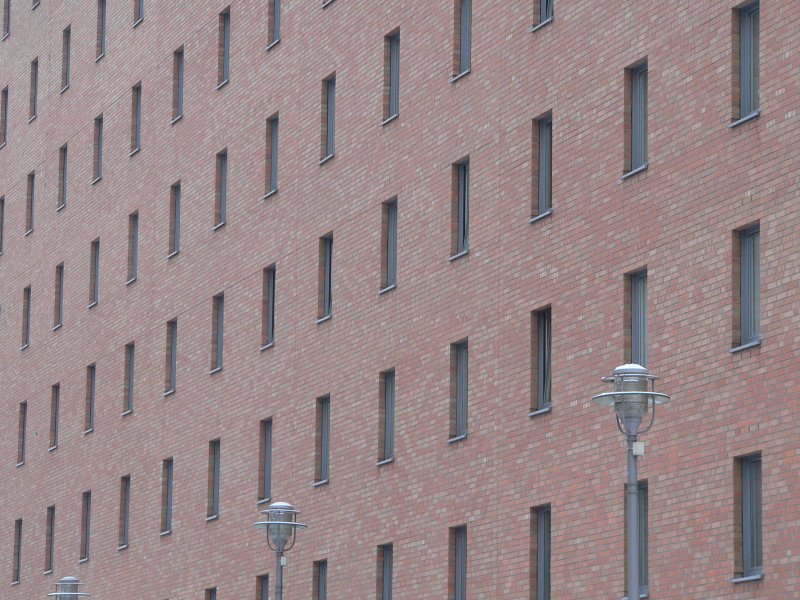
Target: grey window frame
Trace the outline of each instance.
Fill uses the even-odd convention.
[[[273,194],[278,191],[278,180],[279,124],[279,114],[277,113],[267,120],[267,143],[268,156],[266,162],[266,189],[265,197]]]
[[[761,339],[760,334],[760,227],[758,224],[739,231],[739,248],[740,252],[739,281],[740,346],[758,343]]]
[[[649,493],[647,480],[642,480],[637,483],[638,489],[637,500],[638,498],[638,517],[639,523],[638,530],[639,538],[638,542],[639,558],[639,575],[640,595],[649,595]]]
[[[648,334],[647,303],[647,286],[648,272],[645,268],[629,275],[630,293],[630,361],[645,367],[647,362]]]
[[[550,307],[546,307],[535,312],[536,326],[536,393],[537,391],[535,410],[542,411],[551,407],[552,403],[552,312]]]
[[[269,575],[267,574],[257,576],[257,600],[269,600]]]
[[[91,491],[85,491],[82,495],[81,528],[80,533],[80,551],[79,558],[80,562],[87,562],[90,558],[91,521],[91,514],[92,496]]]
[[[451,600],[467,600],[467,562],[468,558],[467,535],[467,525],[460,526],[451,528],[452,552],[452,566],[451,570],[452,576],[451,587],[453,592]]]
[[[274,345],[275,319],[275,302],[276,280],[276,267],[274,264],[263,270],[262,293],[262,331],[261,348],[265,349]]]
[[[94,420],[96,393],[96,362],[86,366],[86,381],[84,413],[84,434],[91,432],[94,428]]]
[[[763,549],[763,515],[762,492],[762,458],[760,453],[740,458],[742,493],[741,501],[742,513],[742,577],[763,577],[764,572]]]
[[[0,255],[4,254],[3,253],[4,229],[5,219],[5,197],[0,195]]]
[[[313,596],[314,600],[327,600],[327,580],[328,564],[327,560],[314,561],[313,572]]]
[[[330,394],[317,398],[316,405],[316,454],[315,483],[323,483],[329,481],[330,475]]]
[[[380,437],[379,462],[384,462],[393,460],[395,455],[394,440],[395,436],[395,410],[396,388],[396,372],[394,368],[381,373],[380,418]]]
[[[21,580],[21,569],[22,547],[23,519],[15,519],[13,555],[12,566],[12,584],[18,584]]]
[[[11,0],[4,0],[3,13],[3,22],[2,39],[4,40],[10,35],[11,29]]]
[[[258,502],[267,502],[271,497],[272,470],[273,434],[273,418],[268,418],[260,421],[259,444],[260,467],[259,472],[259,483]]]
[[[648,167],[648,150],[647,146],[648,130],[647,126],[648,110],[648,64],[646,62],[630,70],[631,86],[631,98],[630,102],[631,114],[630,132],[631,156],[630,173]]]
[[[760,88],[759,74],[760,64],[759,50],[760,38],[760,3],[756,1],[738,9],[739,28],[739,118],[742,119],[757,114],[760,108],[759,88]]]
[[[18,430],[17,457],[16,466],[21,466],[25,464],[26,458],[26,454],[28,415],[28,402],[24,401],[19,404],[18,411]]]
[[[216,154],[216,172],[214,230],[226,224],[227,210],[228,165],[228,156],[227,147]]]
[[[221,442],[220,437],[209,442],[209,461],[208,476],[209,474],[206,520],[212,520],[218,518],[220,514],[220,478]]]
[[[223,366],[224,328],[224,292],[214,296],[212,300],[212,353],[211,370],[214,372],[221,370]]]
[[[142,84],[140,82],[133,86],[131,91],[132,97],[132,113],[131,118],[132,122],[131,133],[131,142],[130,155],[134,155],[141,150],[142,118]]]
[[[24,288],[23,293],[23,307],[22,330],[22,340],[21,349],[28,348],[30,344],[31,332],[32,291],[32,287],[29,285]]]
[[[125,358],[124,381],[123,410],[123,415],[131,413],[134,407],[134,392],[135,370],[135,343],[131,342],[125,345]]]
[[[269,22],[268,43],[270,47],[280,41],[281,37],[281,0],[270,0],[269,11]]]
[[[168,257],[172,257],[180,252],[180,219],[181,189],[181,182],[179,181],[170,186],[170,214],[168,246]]]
[[[144,11],[145,5],[144,0],[134,0],[134,5],[133,28],[137,27],[144,19]]]
[[[4,147],[7,141],[8,123],[8,107],[9,89],[7,85],[0,92],[0,148]]]
[[[165,395],[176,392],[177,368],[177,348],[178,326],[177,318],[167,321],[167,347],[165,383]]]
[[[230,81],[230,59],[231,37],[231,6],[227,6],[219,15],[218,79],[217,88],[221,88]]]
[[[325,91],[325,125],[324,152],[323,161],[335,155],[335,127],[336,83],[336,76],[334,75],[324,81]]]
[[[551,596],[551,556],[552,544],[551,529],[552,511],[550,503],[535,508],[536,530],[536,600],[550,600]]]
[[[39,68],[39,62],[38,57],[30,62],[30,93],[29,116],[29,122],[33,120],[37,117],[38,109],[38,90]]]
[[[57,383],[51,386],[50,422],[49,439],[49,451],[55,450],[58,446],[59,438],[60,404],[60,384]]]
[[[553,0],[539,0],[539,24],[544,23],[553,19]]]
[[[217,590],[216,586],[211,588],[207,588],[205,591],[204,600],[217,600]]]
[[[61,86],[61,93],[65,92],[70,87],[71,69],[71,24],[62,31],[62,53]]]
[[[67,200],[68,164],[68,145],[66,143],[59,148],[59,170],[58,191],[57,204],[56,211],[60,210],[66,207]]]
[[[377,600],[392,600],[393,596],[393,588],[392,584],[393,574],[393,543],[389,543],[378,546],[378,572],[379,580],[377,588],[378,592],[377,596]]]
[[[454,378],[452,393],[450,441],[454,441],[466,438],[468,431],[468,373],[469,351],[468,338],[451,345],[451,350],[453,365],[452,373]]]
[[[162,536],[171,533],[173,521],[173,504],[174,482],[174,458],[170,457],[162,460],[162,478],[161,501],[160,532]]]
[[[45,558],[44,573],[47,574],[51,573],[54,569],[55,547],[55,528],[56,508],[54,504],[47,507],[46,517],[45,540]]]
[[[33,232],[34,228],[35,209],[36,189],[36,175],[34,170],[27,175],[26,206],[26,215],[25,234],[26,236]]]
[[[56,266],[55,278],[54,301],[54,317],[53,330],[56,330],[63,326],[64,287],[64,263],[62,262]]]
[[[185,54],[184,45],[173,52],[173,101],[172,124],[182,117],[184,112],[184,84],[185,62]]]
[[[321,288],[320,320],[328,318],[332,316],[332,266],[333,244],[333,234],[329,234],[320,238],[322,277],[320,282]]]
[[[537,119],[538,135],[538,162],[537,185],[537,215],[544,215],[552,210],[552,117],[549,113]]]
[[[125,475],[120,478],[120,495],[118,537],[118,549],[122,549],[127,547],[129,543],[130,525],[131,482],[131,475]]]
[[[397,283],[397,237],[398,215],[398,203],[396,197],[390,201],[385,203],[386,230],[384,254],[385,252],[385,264],[384,266],[385,278],[383,289],[387,289],[395,287]]]
[[[99,61],[106,54],[107,34],[107,7],[106,0],[98,0],[97,25],[96,55],[95,62]]]
[[[471,69],[472,8],[472,0],[460,0],[458,4],[458,34],[457,57],[457,73],[454,74],[454,79],[469,73]]]
[[[94,146],[93,169],[93,179],[92,183],[95,183],[102,178],[103,170],[103,129],[104,119],[102,114],[94,119]]]
[[[397,31],[388,36],[389,54],[389,74],[388,81],[389,85],[388,104],[388,113],[386,118],[399,117],[399,97],[400,75],[400,32]]]
[[[469,202],[470,162],[468,157],[454,165],[456,181],[456,195],[453,208],[455,210],[453,215],[456,233],[453,256],[459,256],[469,251]]]
[[[129,215],[128,244],[127,285],[137,280],[138,274],[138,257],[139,235],[139,213],[136,211]]]
[[[90,249],[90,289],[89,308],[99,303],[100,277],[100,240],[97,238],[91,242]]]

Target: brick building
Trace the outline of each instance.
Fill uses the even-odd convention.
[[[645,586],[651,598],[800,598],[800,446],[798,354],[800,350],[800,120],[800,4],[792,0],[669,2],[504,1],[246,0],[159,2],[148,0],[3,0],[0,66],[0,360],[2,379],[0,597],[43,599],[62,575],[78,575],[95,598],[260,599],[275,567],[263,533],[251,527],[262,507],[274,499],[293,502],[310,528],[299,535],[285,574],[286,598],[616,599],[625,595],[624,444],[610,414],[589,401],[615,366],[632,360],[648,365],[672,399],[648,435],[639,473],[646,511]]]

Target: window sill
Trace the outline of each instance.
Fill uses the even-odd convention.
[[[52,331],[55,332],[59,330],[63,327],[63,323],[58,323],[52,327]]]
[[[4,148],[6,146],[6,142],[2,142],[4,143],[0,143],[0,149]]]
[[[50,575],[54,572],[53,571],[52,569],[48,570],[45,570],[43,573],[44,576]]]
[[[87,309],[91,309],[95,307],[100,303],[97,300],[92,302],[87,306]]]
[[[23,466],[24,466],[25,462],[24,460],[20,462],[18,462],[16,463],[16,467],[19,468]]]
[[[760,116],[761,112],[760,107],[749,114],[729,124],[728,128],[732,129],[738,127],[738,126],[755,119]]]
[[[268,497],[257,501],[256,504],[257,506],[261,506],[269,503],[271,499],[271,497]]]
[[[322,165],[334,158],[335,154],[336,153],[331,153],[324,157],[319,161],[319,164]]]
[[[329,479],[324,479],[322,480],[313,482],[312,485],[312,487],[317,487],[328,484],[329,483]]]
[[[171,529],[169,530],[161,531],[159,534],[159,536],[163,538],[164,537],[169,535],[172,533]]]
[[[211,522],[219,520],[219,514],[215,514],[213,515],[208,516],[205,518],[205,522]]]
[[[17,586],[20,584],[20,581],[18,580],[11,582],[12,587]],[[7,35],[6,37],[8,37]],[[4,37],[3,39],[5,39]]]
[[[92,433],[93,433],[94,429],[93,427],[88,429],[87,429],[82,432],[83,435],[86,436]]]
[[[167,397],[175,394],[176,393],[176,389],[174,387],[173,389],[167,390],[163,393],[163,397]]]
[[[528,222],[531,224],[544,219],[552,215],[553,209],[549,209],[536,215],[530,218]]]
[[[394,462],[394,457],[390,457],[380,461],[375,465],[379,467],[384,466],[390,464]]]
[[[32,228],[25,230],[24,236],[26,237],[33,233],[33,229]]]
[[[133,409],[128,409],[121,413],[122,418],[123,417],[133,414]]]
[[[396,284],[392,284],[380,290],[378,293],[379,296],[387,293],[396,289],[397,288]]]
[[[385,126],[399,119],[399,113],[396,113],[381,121],[381,126]]]
[[[449,261],[454,261],[465,256],[469,254],[469,250],[468,248],[466,249],[461,251],[456,254],[449,257]]]
[[[122,551],[128,549],[128,544],[125,544],[117,546],[117,551]]]
[[[132,277],[126,281],[126,286],[130,285],[136,282],[137,280],[137,276],[134,276]]]
[[[3,41],[7,39],[10,35],[10,33],[5,33],[7,34],[3,35],[2,40]]]
[[[28,343],[24,343],[20,348],[21,351],[28,349],[30,344]]]
[[[460,435],[448,439],[448,444],[451,444],[459,442],[465,440],[467,437],[467,433]]]
[[[102,179],[102,175],[100,175],[96,177],[91,181],[91,185],[95,185],[97,183]]]
[[[275,39],[275,40],[268,44],[267,48],[266,46],[266,51],[269,51],[279,44],[281,40],[280,38]]]
[[[323,10],[332,4],[333,4],[334,0],[324,0],[322,6]]]
[[[649,590],[641,593],[640,593],[639,597],[640,599],[649,597]],[[628,598],[629,597],[625,596],[624,597],[619,600],[628,600]]]
[[[471,73],[471,69],[466,69],[460,73],[452,76],[449,80],[452,84],[462,79]]]
[[[533,33],[546,26],[552,23],[553,21],[553,17],[551,16],[545,20],[535,25],[529,29],[529,32]]]
[[[104,58],[105,54],[106,53],[101,53],[96,57],[94,62],[97,63],[102,59]]]
[[[134,29],[138,27],[144,20],[143,16],[142,18],[140,18],[133,23],[133,27]]]
[[[79,558],[79,564],[87,563],[89,561],[89,557]]]
[[[260,197],[261,200],[265,200],[277,194],[278,190],[277,188],[274,189],[269,191]]]
[[[56,445],[49,447],[48,452],[53,452],[58,449],[58,445],[56,443]]]
[[[225,221],[221,221],[212,227],[212,231],[216,231],[222,228],[226,223]]]
[[[174,251],[168,254],[166,258],[169,259],[176,257],[179,253],[179,250],[174,250]]]
[[[736,584],[756,581],[760,581],[764,579],[764,573],[759,573],[759,574],[737,577],[731,579],[730,582]]]
[[[734,354],[746,350],[760,346],[761,342],[760,336],[759,338],[750,342],[735,347],[728,350],[729,353]]]
[[[141,147],[139,147],[132,149],[129,153],[129,157],[132,157],[139,153],[141,151]]]
[[[219,90],[226,86],[229,82],[229,79],[225,79],[217,84],[215,87],[216,90]]]
[[[332,319],[332,314],[329,314],[319,318],[314,323],[318,325],[323,323]]]
[[[29,124],[36,120],[37,115],[35,114],[31,116],[30,116],[28,120],[28,122]]]
[[[223,367],[224,366],[219,366],[210,370],[208,374],[213,375],[222,371]]]
[[[270,342],[266,344],[260,346],[260,351],[262,351],[262,352],[271,348],[274,347],[274,342]]]
[[[170,121],[170,125],[173,125],[177,123],[183,119],[183,114],[179,114],[171,119]]]
[[[547,405],[546,407],[539,409],[533,411],[528,413],[528,417],[535,417],[544,414],[550,413],[552,410],[552,405]]]
[[[66,203],[61,203],[63,204],[59,204],[56,209],[56,212],[61,212],[65,207],[66,209]]]
[[[60,94],[62,94],[63,95],[69,88],[70,86],[71,85],[67,84],[60,90]]]
[[[650,163],[645,163],[631,170],[624,174],[620,178],[620,182],[634,176],[647,170]]]

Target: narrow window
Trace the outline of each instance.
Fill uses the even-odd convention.
[[[217,589],[218,588],[215,587],[211,588],[206,588],[205,593],[204,600],[217,600]]]
[[[384,82],[383,105],[383,114],[384,122],[399,115],[399,91],[400,75],[399,71],[400,63],[400,34],[398,30],[384,38]]]
[[[26,206],[26,216],[25,235],[32,233],[34,225],[35,199],[36,193],[36,177],[35,172],[30,172],[27,177]]]
[[[101,115],[94,119],[94,139],[93,162],[93,179],[92,184],[100,180],[102,176],[103,144],[103,116]]]
[[[218,88],[229,82],[230,74],[230,54],[231,32],[231,20],[230,7],[229,7],[219,14],[218,37]]]
[[[15,520],[13,553],[12,572],[12,583],[19,583],[20,579],[21,556],[22,542],[22,534],[23,520],[20,519]]]
[[[334,74],[323,80],[322,95],[322,162],[332,157],[335,152],[335,100],[336,78]]]
[[[534,132],[533,153],[533,185],[534,199],[532,209],[532,217],[536,218],[550,213],[552,206],[552,117],[549,113],[533,121]]]
[[[263,270],[262,297],[262,321],[261,344],[262,349],[272,346],[274,342],[275,314],[275,297],[276,269],[274,265]]]
[[[172,99],[172,122],[179,120],[183,115],[184,85],[184,47],[182,46],[173,53],[173,76]]]
[[[174,459],[171,457],[162,461],[161,490],[161,503],[160,530],[162,535],[170,533],[172,529],[173,484]]]
[[[741,541],[740,545],[737,549],[737,566],[735,574],[736,578],[762,577],[764,570],[762,543],[762,471],[761,453],[739,458],[740,481],[736,482],[742,487],[737,495],[737,509],[736,520],[740,526],[737,533]]]
[[[61,327],[63,323],[63,309],[64,287],[64,263],[61,263],[56,266],[55,275],[55,286],[54,309],[54,319],[53,330],[57,329]]]
[[[133,19],[134,21],[133,26],[135,27],[143,21],[144,17],[144,0],[134,0],[134,12]]]
[[[67,169],[68,147],[65,143],[59,150],[59,164],[58,179],[57,202],[57,210],[63,209],[66,205],[67,199]]]
[[[208,520],[219,516],[220,475],[220,438],[209,442],[208,461],[208,480],[207,511],[206,516]]]
[[[382,234],[383,239],[382,248],[382,265],[381,290],[385,291],[396,287],[397,263],[397,199],[395,198],[382,204]]]
[[[45,554],[44,573],[47,574],[51,573],[54,569],[54,557],[55,551],[54,540],[55,518],[55,505],[47,506],[46,521],[46,533]]]
[[[450,545],[449,558],[450,562],[449,593],[450,600],[466,600],[467,596],[466,592],[467,574],[467,529],[466,525],[450,528]]]
[[[224,294],[219,294],[213,297],[212,306],[212,353],[211,368],[212,372],[222,369],[223,364],[223,348],[224,326]]]
[[[2,28],[3,40],[10,35],[11,8],[11,0],[4,0],[3,5],[3,30]]]
[[[627,98],[625,116],[625,124],[627,132],[626,141],[626,159],[625,172],[629,173],[647,168],[647,95],[648,67],[646,62],[635,67],[626,69],[626,88]]]
[[[393,545],[390,543],[378,546],[377,569],[377,600],[392,600],[392,585],[393,563]]]
[[[8,108],[8,87],[6,86],[0,93],[0,148],[6,144],[7,138]]]
[[[106,0],[98,0],[97,9],[97,26],[96,49],[96,61],[100,59],[105,55],[106,49],[106,19],[107,13]]]
[[[532,378],[532,401],[530,409],[532,414],[547,409],[551,406],[551,309],[547,307],[536,311],[532,315],[533,339],[533,354],[531,363],[534,370]]]
[[[51,388],[50,419],[49,438],[49,451],[55,450],[58,446],[59,440],[60,401],[60,384],[56,383]]]
[[[269,600],[269,575],[261,575],[257,577],[256,600]]]
[[[744,119],[758,114],[760,107],[759,89],[760,85],[759,70],[760,66],[759,53],[759,2],[755,1],[735,10],[734,20],[738,20],[738,31],[734,30],[734,41],[738,37],[738,49],[734,47],[733,54],[735,62],[738,58],[738,69],[734,68],[734,72],[738,77],[738,83],[735,76],[734,82],[739,84],[734,89],[734,112],[735,120]]]
[[[553,18],[553,6],[554,0],[534,0],[534,30],[551,22]]]
[[[629,288],[629,324],[630,328],[629,339],[629,361],[646,367],[647,359],[647,270],[642,270],[631,274],[628,278]]]
[[[23,304],[22,327],[22,340],[21,349],[24,349],[28,347],[30,343],[31,317],[31,286],[26,286],[23,291]]]
[[[3,242],[4,224],[5,202],[5,198],[0,196],[0,256],[3,252]]]
[[[394,430],[395,408],[395,371],[392,369],[382,373],[380,378],[381,380],[379,414],[380,427],[379,432],[379,454],[378,459],[380,462],[392,460],[394,457]]]
[[[259,486],[258,501],[263,502],[269,500],[271,496],[272,451],[272,441],[273,425],[271,417],[270,419],[265,419],[260,422],[259,451]]]
[[[129,215],[128,224],[128,246],[127,269],[127,283],[130,284],[136,281],[138,272],[138,256],[139,234],[139,216],[138,211]]]
[[[453,441],[465,438],[467,434],[468,392],[468,342],[465,340],[451,345],[451,391],[450,414],[450,440]]]
[[[131,97],[131,127],[130,154],[133,155],[141,149],[142,110],[142,85],[140,81],[132,88]]]
[[[266,152],[265,161],[266,171],[265,175],[266,189],[265,196],[268,196],[278,191],[278,147],[279,117],[277,113],[267,120],[266,127]]]
[[[315,482],[320,483],[327,482],[329,478],[330,422],[330,396],[324,396],[316,399],[316,428],[315,443],[316,449],[315,472]]]
[[[87,491],[82,494],[81,526],[80,543],[80,553],[79,557],[81,562],[88,561],[90,556],[90,543],[91,521],[91,491]]]
[[[326,319],[332,316],[332,262],[333,240],[333,233],[320,238],[319,247],[319,284],[318,307],[318,320]]]
[[[70,73],[71,51],[71,26],[69,26],[62,31],[62,50],[61,73],[61,91],[62,93],[68,89],[70,84]]]
[[[133,410],[135,370],[135,344],[132,342],[125,346],[125,359],[124,382],[123,407],[123,415],[131,413]]]
[[[531,600],[550,600],[550,594],[551,520],[551,508],[550,504],[532,508],[530,513],[531,541],[530,564],[531,564],[530,583]]]
[[[320,560],[313,563],[313,585],[312,594],[313,600],[327,600],[327,560]]]
[[[30,63],[30,87],[29,110],[29,122],[36,118],[37,114],[38,96],[38,57]]]
[[[100,242],[98,238],[97,240],[92,241],[90,247],[90,279],[89,302],[89,307],[96,305],[99,301],[99,278],[100,256]]]
[[[96,392],[96,364],[87,365],[86,372],[85,407],[84,414],[84,433],[88,433],[94,430],[94,425],[95,400]]]
[[[168,257],[176,255],[180,249],[180,225],[181,185],[180,181],[172,185],[170,189],[169,230]]]
[[[451,257],[460,256],[468,251],[469,245],[468,233],[469,229],[469,159],[467,158],[453,165],[453,192],[451,216],[452,235],[451,240]]]
[[[269,0],[268,11],[268,48],[280,41],[281,33],[281,0]]]
[[[470,72],[471,66],[472,11],[472,0],[456,0],[455,4],[454,53],[454,79],[458,78]]]
[[[119,514],[118,523],[118,549],[127,548],[129,541],[130,509],[131,479],[130,474],[120,478]]]
[[[166,347],[165,376],[165,395],[175,392],[176,388],[177,354],[177,342],[178,326],[177,319],[172,319],[167,324]]]
[[[639,580],[639,596],[647,596],[649,592],[648,575],[648,541],[649,537],[648,530],[648,482],[646,480],[637,482],[638,496],[637,494],[638,502],[637,506],[638,518],[638,554],[639,572],[638,576]],[[627,583],[627,570],[629,566],[627,562],[627,556],[628,532],[626,528],[625,534],[625,542],[626,546],[625,557],[626,561],[625,565],[626,579]],[[626,594],[629,598],[628,590],[626,588]],[[626,526],[627,528],[627,516],[626,518]]]
[[[28,406],[26,401],[19,404],[18,421],[18,433],[17,456],[17,466],[21,466],[25,463],[26,451],[27,423]]]
[[[216,171],[215,196],[214,229],[218,228],[225,224],[227,208],[227,191],[228,169],[228,158],[227,149],[220,151],[216,156]]]
[[[739,252],[739,325],[740,333],[739,346],[758,343],[760,339],[760,267],[759,263],[760,243],[760,227],[756,225],[742,230],[738,232]]]

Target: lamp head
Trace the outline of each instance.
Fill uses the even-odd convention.
[[[84,585],[76,577],[70,576],[64,576],[56,584],[56,592],[47,594],[49,597],[53,597],[57,600],[75,600],[82,597],[89,597],[89,593],[79,591],[79,586]]]
[[[650,424],[641,432],[640,425],[645,417],[655,405],[665,403],[670,400],[668,395],[654,392],[654,382],[657,377],[644,367],[637,364],[626,364],[615,368],[611,377],[604,377],[602,381],[614,384],[614,391],[596,395],[592,399],[599,404],[614,407],[618,426],[625,435],[634,436],[647,431],[652,424],[652,416]]]
[[[281,553],[288,550],[293,546],[297,529],[306,527],[306,525],[296,521],[298,513],[291,504],[284,502],[275,502],[266,510],[261,512],[268,515],[268,520],[255,523],[255,527],[261,527],[267,529],[268,543],[271,549],[276,552]]]

